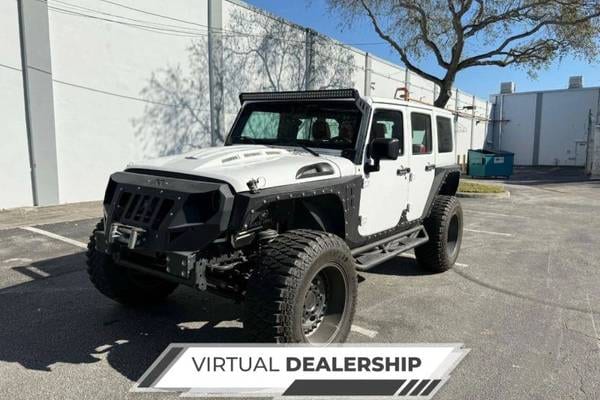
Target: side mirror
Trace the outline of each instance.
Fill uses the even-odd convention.
[[[386,139],[388,138],[375,138],[370,145],[370,157],[374,160],[374,164],[365,164],[365,172],[368,173],[375,172],[380,170],[380,159],[396,160],[398,158],[400,150],[400,141],[396,138]]]
[[[387,159],[390,160],[395,160],[398,158],[400,149],[400,141],[396,138],[377,138],[372,141],[371,146],[371,157],[375,160]]]

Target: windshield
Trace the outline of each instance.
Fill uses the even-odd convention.
[[[250,104],[245,107],[240,118],[229,139],[229,144],[256,144],[302,146],[321,148],[340,149],[353,149],[356,142],[361,120],[361,113],[353,102],[343,101],[324,101],[307,103],[303,102],[259,103]]]

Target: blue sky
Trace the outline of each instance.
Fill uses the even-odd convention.
[[[539,71],[537,79],[531,79],[525,71],[513,68],[485,67],[471,69],[461,72],[457,79],[456,86],[475,95],[486,98],[491,94],[499,92],[500,81],[516,81],[517,91],[527,91],[566,88],[569,76],[576,75],[584,75],[584,86],[600,86],[600,61],[592,65],[584,61],[570,59],[566,59],[556,63],[546,70]],[[286,1],[280,0],[245,0],[250,4],[267,10],[274,14],[301,25],[306,26],[345,43],[363,43],[382,42],[367,21],[357,24],[350,29],[340,27],[341,20],[335,15],[331,15],[328,11],[323,0]],[[398,58],[390,47],[386,45],[354,45],[356,47],[385,59],[401,64]],[[437,65],[431,60],[422,60],[420,66],[430,71],[437,71]]]

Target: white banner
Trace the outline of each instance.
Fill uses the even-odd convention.
[[[161,390],[187,392],[194,395],[222,395],[245,396],[249,395],[280,396],[407,396],[414,398],[430,398],[443,384],[452,370],[469,351],[460,344],[429,344],[343,345],[323,347],[296,345],[231,345],[215,344],[211,345],[181,344],[171,344],[146,372],[134,387],[135,391],[154,391]]]

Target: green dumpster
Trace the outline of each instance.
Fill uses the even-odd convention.
[[[468,150],[468,174],[473,177],[509,177],[513,174],[514,153],[503,151],[481,150]]]

